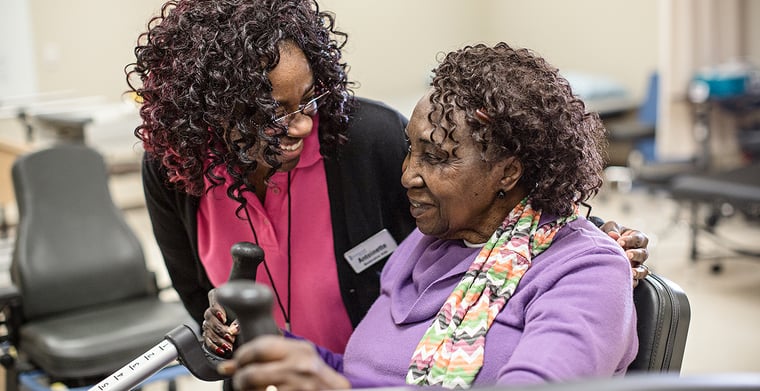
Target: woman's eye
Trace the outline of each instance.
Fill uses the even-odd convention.
[[[432,164],[438,164],[443,162],[447,159],[445,157],[440,155],[441,154],[436,154],[427,152],[422,154],[422,157],[425,162]]]

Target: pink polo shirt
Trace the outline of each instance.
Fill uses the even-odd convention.
[[[352,327],[339,290],[328,194],[323,159],[319,152],[318,122],[315,118],[313,131],[304,141],[304,148],[299,163],[290,173],[290,184],[287,172],[278,172],[271,178],[263,205],[253,192],[244,193],[248,203],[247,209],[258,238],[258,243],[265,252],[265,262],[272,276],[271,281],[262,263],[258,268],[257,281],[274,288],[290,318],[291,331],[337,353],[342,353],[352,331]],[[243,212],[243,220],[235,217],[235,210],[240,204],[226,196],[226,186],[217,186],[201,198],[197,216],[199,254],[211,283],[216,287],[227,281],[232,263],[230,249],[233,244],[240,241],[256,242]],[[285,315],[275,299],[273,306],[274,319],[281,328],[285,326]],[[290,289],[288,289],[288,233],[290,229],[290,243]],[[291,198],[290,228],[288,226],[288,185]],[[214,172],[226,178],[229,184],[230,179],[222,167]],[[288,296],[290,296],[290,310],[288,311]]]

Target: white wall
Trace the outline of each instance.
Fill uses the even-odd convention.
[[[109,100],[118,101],[127,87],[123,70],[126,64],[134,60],[133,51],[138,34],[143,31],[149,17],[159,9],[161,2],[157,0],[118,1],[76,0],[58,1],[54,0],[27,0],[30,5],[39,88],[41,92],[68,91],[74,90],[76,95],[84,96],[95,95],[102,96]]]
[[[408,114],[426,86],[430,70],[435,67],[437,53],[454,49],[469,43],[502,41],[535,49],[559,67],[608,75],[620,81],[638,97],[642,96],[647,75],[657,62],[656,0],[575,0],[571,2],[560,0],[385,0],[381,2],[365,0],[321,0],[322,8],[336,12],[338,27],[350,35],[345,55],[351,67],[349,76],[360,83],[357,94],[386,101]],[[39,92],[74,90],[80,96],[98,95],[116,101],[126,89],[123,67],[133,59],[132,52],[137,36],[162,3],[158,0],[116,1],[74,0],[26,0],[29,4]]]
[[[4,100],[16,98],[34,93],[37,89],[33,50],[32,30],[30,20],[29,8],[25,0],[2,0],[0,7],[0,107]]]
[[[387,0],[380,2],[361,0],[321,0],[323,7],[336,13],[339,27],[351,35],[345,54],[352,67],[350,76],[362,84],[359,94],[388,101],[407,113],[425,89],[430,70],[436,66],[436,54],[479,42],[491,44],[501,41],[534,49],[562,70],[582,71],[605,76],[617,80],[630,90],[635,100],[643,98],[648,74],[657,67],[657,0],[576,0],[572,1],[556,0]]]
[[[636,98],[643,99],[649,74],[657,68],[658,57],[657,45],[659,32],[657,0],[575,0],[571,1],[555,0],[537,0],[531,1],[509,0],[505,1],[493,0],[483,16],[488,18],[488,37],[493,40],[501,40],[534,49],[562,70],[576,70],[604,76],[619,81],[629,89]]]
[[[746,29],[747,39],[744,43],[743,41],[744,48],[747,52],[747,56],[749,61],[757,66],[760,66],[760,39],[760,23],[758,23],[758,18],[760,18],[760,1],[757,0],[747,1],[744,13],[744,17],[743,24]]]

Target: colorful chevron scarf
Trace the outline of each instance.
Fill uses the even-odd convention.
[[[461,281],[448,298],[419,343],[413,355],[406,379],[408,385],[434,385],[449,388],[469,388],[483,365],[485,336],[493,321],[515,291],[520,280],[531,264],[531,260],[550,246],[555,235],[565,224],[577,218],[578,209],[570,216],[539,226],[541,211],[532,209],[530,201],[527,196],[511,212],[481,250]]]

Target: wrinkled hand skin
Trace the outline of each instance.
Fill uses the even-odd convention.
[[[294,339],[271,335],[264,335],[244,344],[237,349],[232,359],[222,362],[218,368],[220,374],[232,377],[233,388],[238,391],[262,391],[275,389],[279,391],[345,389],[351,388],[351,384],[347,379],[327,365],[318,354],[313,344],[307,341]]]
[[[649,255],[647,248],[649,240],[645,234],[637,230],[624,227],[613,221],[608,221],[599,228],[616,241],[624,250],[631,264],[633,279],[633,287],[637,286],[640,280],[646,277],[650,273],[645,263]]]

